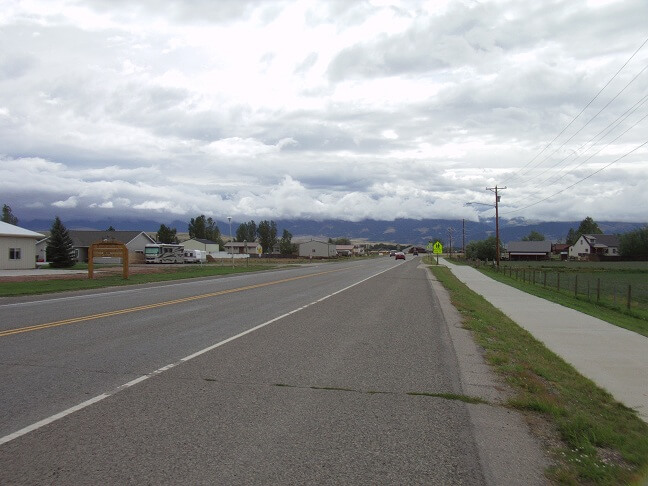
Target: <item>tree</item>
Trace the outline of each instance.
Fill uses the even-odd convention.
[[[12,210],[10,206],[4,203],[2,211],[2,216],[1,221],[2,221],[9,224],[16,225],[18,224],[18,219],[14,214],[13,216]]]
[[[51,267],[60,268],[70,267],[75,264],[73,243],[68,231],[57,215],[50,230],[50,235],[46,250],[46,257]]]
[[[345,237],[342,237],[337,239],[335,241],[336,246],[337,245],[350,245],[352,244],[349,238]]]
[[[255,222],[252,220],[248,222],[240,224],[236,231],[236,241],[241,242],[245,241],[252,242],[256,240],[257,236],[257,227]]]
[[[113,231],[113,232],[117,230],[115,229],[111,224],[107,230],[108,231]]]
[[[624,234],[620,236],[620,248],[619,252],[621,257],[637,260],[648,260],[648,224],[646,226]]]
[[[220,231],[215,221],[211,217],[207,218],[203,215],[201,215],[196,218],[191,218],[188,228],[189,236],[191,238],[206,239],[217,243],[223,247],[223,242]]]
[[[290,255],[294,254],[298,252],[297,245],[293,244],[291,240],[293,235],[285,229],[284,229],[282,237],[279,243],[279,250],[282,255]]]
[[[492,236],[484,240],[470,242],[466,247],[466,258],[470,259],[487,260],[496,260],[496,255],[497,241],[495,236]],[[500,243],[500,254],[503,249]]]
[[[175,228],[168,227],[163,224],[161,224],[156,236],[158,242],[162,243],[171,244],[178,244],[177,231]]]
[[[522,238],[522,241],[542,241],[546,240],[544,235],[540,233],[535,231],[531,231],[529,235],[525,237]]]
[[[566,244],[572,245],[577,242],[579,238],[583,235],[588,234],[603,234],[603,232],[598,225],[592,218],[588,216],[581,223],[576,231],[570,228],[566,240]]]
[[[277,242],[277,227],[275,221],[270,221],[264,220],[259,223],[257,230],[257,234],[259,238],[259,243],[261,244],[264,254],[270,253],[272,249]]]

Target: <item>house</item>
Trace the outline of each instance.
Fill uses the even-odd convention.
[[[125,244],[129,251],[129,263],[144,263],[144,249],[147,244],[154,244],[157,242],[144,232],[134,231],[118,231],[76,230],[68,230],[68,234],[72,240],[75,253],[74,256],[77,261],[82,262],[87,262],[89,249],[93,243],[104,241],[116,241]]]
[[[7,223],[0,221],[0,269],[31,269],[36,268],[36,245],[37,241],[43,239],[44,235]]]
[[[185,249],[186,250],[199,250],[204,251],[209,254],[216,253],[220,252],[220,247],[218,243],[207,239],[193,238],[188,240],[181,242]]]
[[[619,248],[620,244],[619,239],[616,235],[591,234],[587,235],[581,235],[577,241],[569,248],[569,259],[576,259],[596,260],[608,257],[613,258],[619,257]]]
[[[508,243],[507,248],[509,260],[549,260],[551,255],[552,246],[550,241],[515,241]]]
[[[239,254],[256,255],[259,253],[257,247],[259,247],[259,243],[255,242],[240,242],[233,241],[225,243],[225,251],[229,254]]]
[[[315,240],[311,240],[299,244],[299,257],[316,258],[332,258],[337,256],[336,245],[334,244]]]
[[[568,244],[557,243],[552,245],[552,253],[557,256],[559,256],[561,260],[567,260],[570,245]]]
[[[337,245],[335,246],[336,250],[336,253],[341,256],[352,256],[354,253],[355,246],[353,245]]]

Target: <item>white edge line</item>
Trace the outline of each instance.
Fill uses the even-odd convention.
[[[177,362],[166,365],[148,374],[139,377],[133,380],[121,385],[110,391],[106,392],[35,423],[10,434],[0,438],[0,446],[29,433],[101,401],[124,390],[149,379],[221,346],[253,332],[273,323],[332,297],[394,268],[390,267],[366,278],[321,298],[310,303],[267,321],[263,323],[178,360]]]

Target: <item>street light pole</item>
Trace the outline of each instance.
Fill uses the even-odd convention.
[[[231,258],[232,268],[234,268],[234,264],[233,247],[232,233],[231,224],[232,217],[227,217],[229,225],[230,246]]]

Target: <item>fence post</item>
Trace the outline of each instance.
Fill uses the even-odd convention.
[[[627,303],[627,309],[630,310],[631,308],[631,285],[628,285]]]
[[[546,288],[547,278],[547,272],[545,271],[543,272],[544,274],[543,287]]]
[[[557,291],[560,291],[560,272],[557,272]]]
[[[588,277],[587,282],[587,299],[590,300],[590,281]]]
[[[536,280],[536,272],[534,268],[533,273],[532,282],[535,286]]]
[[[523,282],[526,283],[526,269],[523,269]]]
[[[600,300],[600,278],[598,278],[597,281],[597,304]]]
[[[575,277],[574,289],[574,293],[575,297],[577,297],[578,289],[578,274],[576,274]]]

